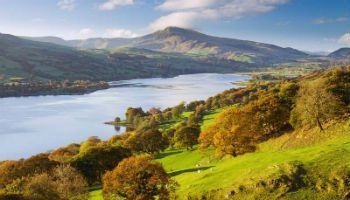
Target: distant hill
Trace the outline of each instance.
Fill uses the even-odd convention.
[[[223,38],[211,36],[192,30],[174,27],[169,27],[165,29],[145,36],[130,39],[120,38],[95,38],[84,40],[73,40],[63,41],[58,39],[54,39],[50,37],[36,38],[29,38],[38,41],[50,42],[57,44],[80,48],[110,49],[122,47],[132,47],[172,53],[174,52],[188,55],[192,57],[211,60],[213,58],[226,60],[230,62],[241,62],[256,66],[277,64],[279,63],[293,61],[305,58],[309,56],[307,53],[290,48],[284,48],[274,45],[255,42],[251,41]]]
[[[49,37],[39,39],[47,42],[41,42],[28,40],[10,35],[0,34],[0,82],[16,79],[39,80],[45,81],[50,80],[76,80],[80,79],[89,80],[115,80],[152,77],[169,76],[192,73],[209,72],[231,72],[238,69],[221,65],[213,67],[212,64],[195,60],[190,57],[182,55],[157,52],[149,50],[124,48],[111,50],[110,51],[93,49],[85,50],[80,50],[75,48],[49,43],[49,41],[63,42],[57,38]]]
[[[350,48],[342,48],[329,54],[329,58],[330,57],[338,59],[349,59],[350,57]]]

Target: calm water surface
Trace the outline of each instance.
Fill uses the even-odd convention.
[[[118,133],[113,126],[105,125],[104,122],[113,120],[117,116],[123,117],[127,107],[142,107],[145,111],[151,107],[166,108],[177,104],[182,101],[203,100],[222,91],[236,86],[231,84],[232,81],[241,81],[248,80],[249,76],[223,74],[197,74],[193,75],[183,75],[172,78],[135,79],[133,80],[113,82],[120,87],[98,91],[90,94],[82,95],[50,96],[7,98],[0,99],[0,160],[25,158],[32,155],[50,150],[73,143],[78,143],[86,139],[91,136],[97,136],[105,140],[114,134]]]

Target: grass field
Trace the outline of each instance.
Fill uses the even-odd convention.
[[[287,135],[281,138],[276,138],[261,144],[258,151],[233,158],[226,157],[219,160],[214,158],[212,151],[201,152],[197,150],[195,151],[170,150],[161,154],[158,160],[180,185],[178,189],[178,193],[180,197],[184,197],[188,194],[200,194],[214,189],[223,188],[231,189],[235,185],[247,184],[255,180],[260,180],[277,173],[282,165],[297,161],[303,163],[306,169],[312,169],[317,168],[321,171],[328,171],[346,166],[350,166],[350,120],[342,124],[332,127],[324,132],[308,131],[309,134],[301,133],[295,133]],[[308,141],[308,144],[302,143],[296,144],[294,134],[303,135],[304,140]],[[201,167],[196,167],[197,162],[201,164]]]
[[[348,121],[329,127],[323,132],[313,129],[305,131],[300,131],[287,134],[260,144],[257,151],[233,158],[229,157],[219,158],[215,157],[213,150],[200,150],[196,149],[192,151],[180,150],[167,150],[156,157],[157,161],[161,162],[169,174],[179,183],[179,187],[176,192],[180,199],[185,199],[188,195],[195,196],[202,194],[208,194],[209,191],[216,191],[216,193],[226,195],[232,191],[244,186],[250,187],[251,186],[255,187],[261,181],[270,182],[284,176],[294,175],[295,163],[299,163],[306,172],[307,179],[315,181],[315,188],[320,187],[324,187],[325,192],[318,192],[313,188],[307,187],[291,192],[286,193],[284,198],[291,199],[309,199],[313,198],[320,199],[337,199],[336,193],[340,191],[332,191],[332,185],[342,183],[341,175],[338,175],[342,168],[350,168],[350,119]],[[259,196],[262,189],[258,187],[252,193],[247,193],[243,196],[235,195],[236,199],[253,199],[258,196],[261,199],[269,199],[273,196],[278,196],[286,191],[274,190],[270,196]],[[202,126],[204,129],[219,112],[219,111],[206,115]],[[102,199],[99,191],[95,191],[91,193],[91,200]],[[286,183],[287,187],[291,183]]]

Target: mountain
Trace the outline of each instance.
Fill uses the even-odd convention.
[[[0,82],[7,81],[13,79],[39,80],[43,81],[54,80],[106,80],[104,81],[137,78],[168,76],[190,73],[213,72],[231,72],[238,69],[222,65],[214,66],[209,63],[197,61],[188,56],[158,52],[154,52],[149,50],[126,48],[115,49],[112,51],[91,49],[85,50],[49,43],[48,41],[63,42],[57,38],[49,37],[39,39],[47,42],[41,42],[29,40],[6,34],[0,34]]]
[[[215,37],[207,35],[192,30],[170,27],[165,29],[143,37],[135,39],[133,46],[159,51],[170,52],[176,52],[196,55],[209,56],[213,56],[222,59],[249,63],[254,64],[272,64],[289,60],[293,60],[307,57],[307,54],[291,48],[284,48],[273,45],[249,41]]]
[[[22,36],[21,38],[34,41],[50,43],[56,44],[64,46],[69,46],[69,45],[68,41],[65,40],[61,38],[52,36],[42,37],[30,37]]]
[[[332,58],[339,59],[350,59],[350,48],[342,48],[340,49],[335,51],[329,54],[328,56]]]
[[[216,37],[207,35],[193,30],[186,29],[175,27],[168,27],[166,29],[140,37],[130,39],[120,38],[109,39],[107,38],[95,38],[84,40],[70,40],[63,42],[60,40],[52,40],[53,43],[79,48],[112,49],[122,47],[130,47],[146,49],[163,52],[174,53],[181,53],[196,58],[211,60],[214,59],[223,59],[229,62],[233,62],[245,63],[253,66],[270,65],[293,61],[305,58],[309,56],[308,54],[291,48],[284,48],[274,45],[244,40],[233,39]],[[44,38],[31,38],[35,40],[48,42],[45,36]]]

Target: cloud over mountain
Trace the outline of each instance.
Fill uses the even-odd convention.
[[[221,0],[217,1],[213,0],[193,0],[189,1],[185,0],[167,0],[155,8],[169,13],[168,14],[159,18],[152,23],[149,27],[153,31],[162,29],[168,26],[178,26],[186,28],[191,28],[200,22],[206,20],[227,19],[235,19],[243,17],[249,15],[264,13],[271,11],[279,5],[284,4],[288,2],[288,0]]]
[[[99,9],[102,10],[113,10],[118,7],[121,6],[133,5],[134,4],[134,0],[107,0],[107,1],[99,5]]]

